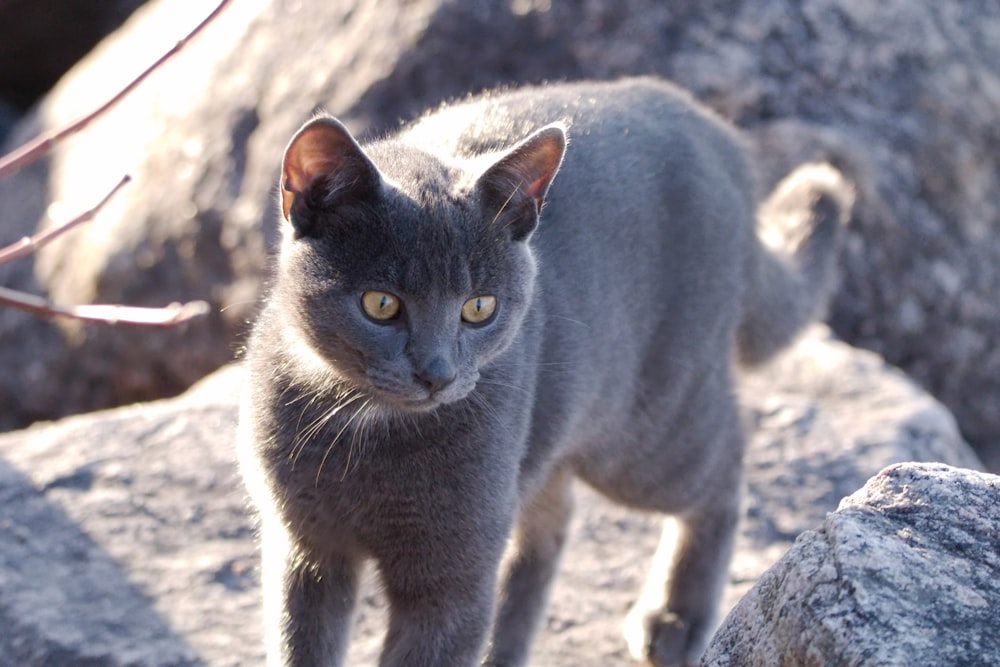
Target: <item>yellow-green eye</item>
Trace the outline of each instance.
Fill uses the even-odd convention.
[[[362,296],[362,306],[366,314],[375,320],[384,321],[390,320],[398,316],[400,309],[400,303],[399,299],[391,294],[379,291],[366,291]]]
[[[486,322],[492,316],[496,308],[496,298],[492,296],[479,296],[468,300],[464,303],[461,313],[463,321],[474,324]]]

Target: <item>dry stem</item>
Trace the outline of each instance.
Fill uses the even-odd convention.
[[[110,323],[127,323],[166,326],[179,323],[208,312],[210,306],[202,300],[182,304],[175,303],[163,308],[150,308],[115,305],[93,305],[65,306],[54,304],[40,297],[0,286],[0,305],[12,306],[44,316],[59,316]],[[166,61],[178,52],[220,14],[230,0],[221,0],[212,12],[157,60],[116,94],[96,109],[65,126],[43,134],[0,158],[0,178],[8,175],[46,154],[60,141],[84,128],[126,96]],[[31,254],[44,245],[79,225],[89,221],[131,178],[126,175],[97,205],[77,217],[50,230],[38,233],[0,249],[0,265]]]
[[[0,158],[0,178],[16,171],[51,151],[56,143],[81,130],[117,103],[140,84],[154,71],[184,47],[187,43],[207,26],[228,4],[229,0],[222,0],[215,9],[191,31],[137,77],[110,99],[93,111],[64,126],[43,134]]]
[[[208,313],[209,305],[203,301],[195,301],[182,304],[174,303],[162,308],[152,308],[116,305],[93,304],[74,306],[57,305],[39,297],[6,288],[0,286],[0,304],[16,307],[45,317],[60,316],[81,320],[98,321],[110,324],[122,323],[161,326],[171,326]]]
[[[126,184],[132,179],[126,174],[119,182],[96,206],[67,222],[53,228],[30,237],[24,237],[19,241],[0,249],[0,265],[31,254],[40,248],[71,229],[83,223],[90,221],[105,204]]]

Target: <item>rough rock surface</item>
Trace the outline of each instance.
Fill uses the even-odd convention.
[[[705,667],[793,665],[1000,665],[1000,633],[996,614],[1000,604],[1000,477],[944,465],[907,463],[890,466],[871,479],[865,487],[844,500],[819,528],[802,534],[788,553],[761,577],[753,589],[738,603],[712,641],[704,661]]]
[[[0,436],[0,656],[0,665],[246,665],[262,663],[256,547],[234,460],[235,397],[241,380],[239,367],[212,376],[179,398],[75,417]],[[876,357],[832,340],[819,326],[768,370],[745,380],[748,421],[755,425],[749,443],[747,516],[740,532],[724,606],[727,610],[790,545],[800,532],[818,525],[839,501],[881,468],[896,461],[927,460],[974,468],[979,465],[944,408]],[[659,535],[660,520],[616,507],[581,487],[572,538],[531,664],[554,667],[631,665],[620,631],[624,613],[640,587]],[[358,617],[349,665],[373,665],[384,626],[381,599],[370,581]]]
[[[248,665],[261,663],[257,581],[254,569],[253,533],[245,507],[232,450],[235,422],[235,397],[239,378],[232,374],[215,376],[179,399],[86,415],[0,438],[0,628],[0,665],[68,667],[80,665]]]
[[[214,315],[180,331],[158,332],[39,324],[18,313],[0,318],[0,403],[9,406],[0,420],[6,429],[42,417],[174,393],[230,358],[259,290],[273,222],[274,181],[281,149],[296,126],[319,104],[340,116],[356,131],[380,132],[439,100],[496,84],[654,72],[672,78],[748,130],[761,153],[765,184],[798,160],[827,155],[857,179],[860,196],[843,259],[845,279],[830,320],[842,338],[877,350],[910,373],[955,411],[963,432],[990,461],[1000,447],[1000,350],[990,344],[1000,333],[1000,252],[997,190],[1000,177],[1000,14],[981,3],[756,0],[661,3],[654,0],[541,1],[365,0],[353,3],[292,3],[275,0],[243,0],[123,105],[70,143],[49,163],[0,183],[0,231],[10,241],[58,214],[90,204],[128,169],[136,178],[134,186],[88,228],[15,268],[0,268],[0,283],[41,291],[68,302],[92,300],[161,304],[175,299],[206,298],[218,307]],[[98,102],[193,24],[205,8],[160,0],[149,5],[75,71],[19,130],[21,136],[61,122]]]

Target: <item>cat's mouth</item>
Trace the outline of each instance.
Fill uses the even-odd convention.
[[[368,372],[368,394],[386,407],[406,412],[428,412],[445,405],[465,399],[475,386],[476,378],[457,378],[452,382],[444,386],[431,388],[416,380],[412,382],[404,382],[392,376],[382,376],[377,373]]]

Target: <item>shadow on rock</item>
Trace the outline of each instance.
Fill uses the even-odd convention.
[[[164,666],[199,664],[195,654],[156,609],[156,601],[130,582],[128,574],[55,503],[47,498],[48,489],[64,488],[82,492],[94,487],[93,471],[79,470],[75,474],[52,480],[48,488],[40,489],[15,468],[0,459],[0,628],[0,664],[62,666],[131,664]]]

